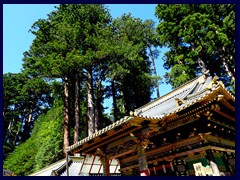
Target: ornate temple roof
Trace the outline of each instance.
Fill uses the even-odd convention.
[[[214,77],[214,78],[203,75],[201,76],[196,78],[179,87],[167,94],[159,98],[154,101],[147,104],[139,108],[134,111],[134,115],[137,116],[142,117],[161,118],[169,116],[169,115],[177,113],[199,102],[204,100],[207,97],[210,102],[209,96],[213,96],[221,90],[224,94],[235,101],[235,97],[225,88],[223,83],[221,81],[217,81],[217,76]]]
[[[114,128],[119,127],[123,125],[128,123],[134,126],[138,126],[138,122],[142,122],[144,120],[150,120],[155,123],[159,122],[165,119],[175,115],[180,112],[197,103],[200,103],[199,106],[203,106],[208,102],[212,100],[210,99],[218,98],[219,94],[224,94],[227,99],[232,99],[235,103],[235,97],[230,94],[226,89],[221,81],[217,81],[217,76],[213,77],[209,77],[205,75],[202,75],[186,83],[167,94],[135,110],[130,116],[126,116],[118,121],[112,124],[74,144],[68,147],[67,150],[69,152],[91,140],[108,132],[113,130]]]
[[[154,101],[147,104],[135,110],[134,115],[138,116],[155,117],[162,117],[168,114],[179,111],[185,107],[190,105],[194,102],[198,100],[207,94],[211,92],[206,90],[206,88],[211,81],[213,79],[210,77],[200,76],[185,84],[165,95],[159,98]]]

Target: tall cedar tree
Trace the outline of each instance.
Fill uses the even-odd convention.
[[[147,48],[154,43],[154,36],[151,35],[154,34],[153,22],[149,20],[143,22],[140,18],[135,18],[130,15],[132,14],[123,14],[120,18],[114,19],[112,25],[112,30],[113,32],[111,36],[112,40],[112,55],[108,66],[109,72],[107,75],[110,79],[111,89],[111,94],[113,98],[113,114],[115,122],[124,115],[129,115],[129,112],[140,106],[149,102],[154,83],[152,79],[151,72],[151,63],[148,56],[147,52]]]
[[[65,148],[69,146],[69,136],[70,138],[69,129],[69,114],[74,114],[69,106],[70,104],[69,100],[80,99],[77,97],[70,97],[73,93],[68,92],[73,81],[77,81],[76,77],[79,75],[88,74],[89,91],[93,90],[89,87],[93,86],[90,82],[92,67],[96,61],[97,55],[97,50],[98,43],[101,39],[100,32],[110,21],[110,16],[106,8],[102,5],[72,4],[70,5],[61,5],[54,11],[49,14],[47,19],[40,19],[33,24],[31,32],[36,36],[28,52],[25,52],[24,65],[23,63],[24,68],[31,69],[37,69],[41,76],[54,79],[60,78],[62,80],[64,87],[64,117],[63,150],[65,154],[66,152]],[[88,109],[90,113],[93,113],[92,108],[93,107],[90,103]],[[89,133],[93,133],[95,129],[90,129]],[[87,96],[91,96],[93,93],[89,92]],[[76,106],[73,111],[79,111]],[[75,143],[79,137],[75,136]],[[77,85],[75,89],[79,89]],[[91,118],[94,114],[90,114]],[[74,118],[78,118],[77,114]],[[94,123],[92,121],[88,124]],[[78,93],[74,94],[78,96]]]
[[[160,22],[157,27],[157,31],[159,35],[158,38],[162,46],[167,46],[170,50],[165,53],[164,66],[166,69],[170,69],[170,72],[165,75],[167,82],[176,87],[202,73],[206,73],[208,69],[211,75],[216,75],[229,87],[234,84],[235,80],[235,4],[160,4],[156,7],[156,11],[155,13]]]

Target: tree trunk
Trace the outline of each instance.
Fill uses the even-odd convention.
[[[113,105],[113,114],[114,122],[118,121],[117,120],[117,105],[116,96],[116,92],[114,80],[112,80],[111,83],[112,91]]]
[[[32,116],[33,116],[32,112],[29,114],[28,123],[32,122]]]
[[[198,57],[197,61],[199,66],[201,69],[202,74],[204,74],[208,71],[207,70],[206,66],[203,60],[199,57]]]
[[[97,88],[95,103],[96,107],[95,105],[95,122],[94,120],[95,124],[95,131],[98,131],[99,128],[98,125],[100,113],[102,112],[101,109],[101,97],[102,93],[101,90],[102,86],[101,81],[98,81],[96,84],[96,90]]]
[[[235,76],[234,78],[233,72],[230,71],[229,66],[226,61],[226,59],[222,56],[221,55],[222,62],[226,72],[227,72],[228,76],[232,79],[231,80],[235,81]],[[225,47],[222,47],[223,52],[225,53]]]
[[[32,101],[31,104],[33,105],[30,105],[30,106],[27,111],[29,111],[25,113],[27,114],[23,116],[27,117],[25,118],[24,119],[25,122],[23,124],[21,129],[23,129],[21,135],[22,133],[21,137],[21,141],[23,142],[30,138],[31,127],[33,115],[33,109],[34,105]]]
[[[227,72],[228,76],[232,79],[231,80],[235,81],[235,77],[234,77],[232,72],[230,70],[227,63],[225,58],[223,56],[222,58],[222,62],[226,72]]]
[[[9,137],[10,137],[11,131],[12,133],[12,128],[14,120],[13,118],[9,123],[8,126],[7,130],[4,136],[4,142],[7,142]]]
[[[17,141],[20,130],[17,131],[12,144],[14,145],[12,146],[16,146]]]
[[[76,72],[75,79],[75,101],[74,105],[75,109],[75,119],[74,134],[74,143],[78,142],[79,140],[79,120],[80,122],[79,115],[79,80],[78,75]]]
[[[94,132],[97,132],[98,131],[98,127],[99,115],[99,109],[97,106],[95,109],[94,122]]]
[[[33,108],[30,108],[28,117],[28,121],[26,122],[30,123],[32,120],[33,113],[32,115],[33,111]]]
[[[64,116],[63,131],[64,131],[63,134],[63,151],[65,157],[66,155],[66,147],[70,146],[69,145],[69,100],[68,102],[69,94],[69,81],[67,77],[64,80]]]
[[[88,131],[88,135],[86,136],[88,136],[92,135],[95,131],[95,126],[94,109],[93,93],[93,89],[92,72],[92,68],[89,68],[87,71],[87,108],[88,106],[87,111]]]
[[[19,138],[21,142],[23,142],[28,138],[29,130],[28,115],[26,112],[22,113],[21,116],[22,116],[20,122],[21,120],[21,126],[19,127],[17,132],[16,135],[14,144],[16,144]]]
[[[203,60],[198,56],[198,57],[197,61],[198,65],[201,69],[202,74],[205,74],[207,71],[207,67]],[[192,50],[195,51],[196,49],[195,45],[192,41],[191,46]],[[198,51],[200,52],[202,49],[202,48]]]
[[[122,84],[123,88],[123,95],[124,103],[125,115],[129,116],[131,110],[130,107],[131,109],[130,105],[131,107],[130,99],[134,97],[130,97],[129,95],[129,91],[127,87],[128,87],[128,82],[125,80],[123,80],[123,86]]]
[[[18,121],[21,122],[21,126],[19,126],[15,135],[13,142],[12,141],[13,146],[16,146],[20,136],[20,132],[23,127],[23,123],[25,118],[26,118],[24,114],[23,117],[21,119],[17,120],[16,119],[16,124]]]
[[[153,71],[155,76],[157,76],[157,74],[155,62],[154,55],[151,48],[151,44],[149,43],[148,42],[148,47],[150,52],[150,56],[152,61]],[[159,86],[158,80],[156,80],[155,85],[157,96],[158,99],[160,97]]]

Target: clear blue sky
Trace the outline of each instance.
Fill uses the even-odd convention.
[[[47,18],[47,14],[48,14],[53,10],[56,5],[52,4],[4,4],[3,7],[3,73],[11,72],[12,73],[17,73],[21,71],[22,65],[23,52],[28,50],[34,38],[34,36],[29,32],[28,32],[34,22],[40,18]],[[142,19],[142,20],[151,19],[158,24],[158,19],[154,15],[156,4],[109,4],[108,7],[113,18],[119,17],[124,13],[131,13],[134,17],[138,17]],[[161,53],[159,57],[156,61],[157,71],[158,75],[162,76],[167,71],[163,67],[163,63],[162,56],[166,49],[160,49]],[[171,85],[162,84],[160,87],[160,94],[163,95],[171,91]],[[156,97],[154,93],[153,97]]]

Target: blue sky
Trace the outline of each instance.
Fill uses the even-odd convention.
[[[20,72],[22,65],[23,52],[28,50],[34,38],[34,36],[29,32],[28,32],[34,22],[40,18],[47,18],[47,14],[54,10],[54,4],[3,4],[3,73],[11,72],[12,73],[16,73]],[[142,19],[142,20],[151,19],[158,24],[158,19],[154,15],[156,4],[109,4],[108,7],[113,18],[119,17],[124,13],[131,13],[134,17],[138,17]],[[162,57],[166,49],[160,49],[161,53],[159,57],[156,61],[157,71],[158,75],[162,76],[167,71],[163,67],[163,62]],[[161,96],[171,91],[171,85],[162,84],[160,87],[160,94]],[[156,97],[154,93],[152,97]]]

